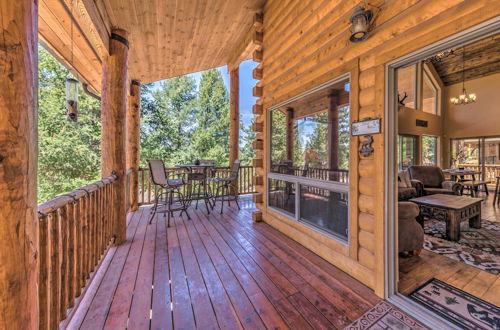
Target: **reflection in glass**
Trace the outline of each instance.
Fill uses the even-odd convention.
[[[268,192],[269,206],[279,209],[293,216],[295,215],[295,185],[293,183],[275,179],[269,179]]]
[[[345,81],[329,88],[310,94],[277,109],[272,110],[270,114],[271,124],[270,140],[271,144],[271,172],[322,180],[336,181],[346,183],[348,182],[350,125],[349,116],[350,109],[349,102],[349,83]]]
[[[348,236],[348,195],[344,193],[336,192],[305,185],[301,185],[300,194],[300,220],[335,235],[347,240]]]
[[[461,168],[470,165],[479,165],[480,157],[480,141],[477,137],[477,139],[460,139],[452,140],[451,166],[457,168]]]

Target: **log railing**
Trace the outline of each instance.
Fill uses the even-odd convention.
[[[39,220],[39,262],[40,266],[39,279],[39,329],[57,329],[60,322],[66,318],[68,309],[74,306],[76,299],[80,294],[91,274],[112,242],[113,238],[113,209],[107,206],[113,204],[115,184],[117,177],[113,175],[104,179],[48,201],[38,206]]]
[[[459,168],[463,168],[467,170],[481,171],[484,176],[483,178],[481,175],[475,177],[478,180],[483,180],[487,181],[488,184],[496,184],[496,177],[500,176],[500,165],[476,165],[464,164],[460,164],[456,166]]]
[[[149,177],[149,168],[139,168],[139,205],[145,205],[153,203],[156,192],[156,187],[152,183]],[[252,166],[241,166],[239,170],[238,183],[238,190],[239,194],[249,194],[255,192],[255,188],[253,183],[254,169]],[[166,171],[170,179],[185,177],[186,179],[186,171],[181,168],[166,168]],[[229,167],[215,167],[213,175],[215,177],[227,177],[229,174]],[[187,190],[187,185],[182,188]],[[186,191],[182,192],[186,194]]]

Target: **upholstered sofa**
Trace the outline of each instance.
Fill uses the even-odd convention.
[[[446,181],[443,173],[440,167],[434,166],[430,166],[414,165],[408,168],[408,172],[411,180],[420,181],[422,189],[424,195],[441,194],[461,195],[463,191],[463,187],[460,183],[452,181]]]
[[[421,225],[416,220],[416,218],[419,214],[419,208],[417,204],[410,202],[398,202],[398,252],[413,252],[413,255],[418,255],[423,248],[424,240],[424,231]]]

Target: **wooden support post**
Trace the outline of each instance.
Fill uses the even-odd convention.
[[[338,107],[338,103],[339,99],[337,91],[333,91],[328,97],[329,98],[328,107],[328,130],[327,134],[328,150],[328,167],[330,171],[329,178],[331,180],[338,181],[338,169],[339,135],[339,126]]]
[[[126,208],[125,204],[126,190],[126,180],[125,176],[126,166],[125,132],[126,127],[127,91],[128,79],[127,75],[128,63],[128,47],[127,34],[124,30],[113,29],[110,41],[110,55],[103,61],[102,80],[102,107],[101,111],[102,127],[102,176],[106,177],[115,172],[118,177],[114,190],[113,205],[108,206],[114,209],[113,230],[113,235],[115,235],[115,244],[119,245],[126,240]]]
[[[0,251],[0,329],[38,329],[38,252],[38,225],[36,184],[37,180],[37,92],[38,10],[37,1],[29,0],[17,0],[15,1],[0,1],[0,149],[0,236],[2,240]]]
[[[294,125],[293,112],[294,112],[293,108],[287,108],[286,111],[286,159],[292,161],[293,163],[294,157],[293,153],[294,151]]]
[[[236,67],[234,70],[230,71],[230,143],[229,160],[230,166],[238,159],[239,139],[239,67]]]
[[[130,184],[130,197],[131,211],[136,211],[138,208],[138,201],[139,183],[138,178],[140,155],[140,123],[141,101],[141,87],[140,82],[132,79],[130,87],[129,106],[127,113],[127,121],[126,125],[127,133],[127,169],[132,168],[135,170],[131,173]]]

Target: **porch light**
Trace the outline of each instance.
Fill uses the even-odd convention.
[[[78,117],[78,80],[71,78],[67,78],[66,81],[66,117],[68,121],[77,121]]]
[[[467,93],[467,91],[465,87],[465,45],[462,50],[462,92],[459,96],[450,98],[450,102],[454,105],[466,105],[475,102],[477,98],[475,93]]]
[[[367,10],[362,7],[357,7],[350,19],[351,25],[352,25],[350,30],[351,32],[350,42],[359,42],[364,40],[368,38],[369,34],[369,30],[371,21],[373,17],[373,13],[371,10]]]

